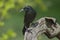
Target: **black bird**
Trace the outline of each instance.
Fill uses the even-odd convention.
[[[36,16],[36,12],[31,6],[27,6],[25,7],[20,11],[24,11],[25,12],[24,21],[24,27],[22,31],[24,36],[26,29],[27,31],[27,27],[28,29],[31,22],[32,23],[33,19],[34,20]]]

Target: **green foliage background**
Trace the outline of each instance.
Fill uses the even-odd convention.
[[[0,40],[23,40],[22,30],[23,26],[24,14],[22,11],[20,14],[19,10],[25,6],[28,5],[30,5],[36,10],[37,14],[35,21],[40,18],[45,16],[54,17],[58,20],[56,21],[60,23],[60,0],[0,0]],[[49,39],[43,34],[44,35],[39,36],[38,40],[59,40],[57,38]]]

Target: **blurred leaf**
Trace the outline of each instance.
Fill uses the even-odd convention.
[[[4,26],[4,22],[0,22],[0,26]]]
[[[15,38],[16,37],[16,33],[14,31],[11,35],[11,37]]]
[[[4,40],[7,40],[8,39],[8,35],[7,34],[3,34],[2,37]]]
[[[8,30],[7,33],[10,37],[16,37],[16,33],[12,30]]]
[[[0,7],[2,7],[4,5],[2,0],[1,2],[0,0]]]

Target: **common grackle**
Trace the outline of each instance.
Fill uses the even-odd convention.
[[[36,12],[31,6],[27,6],[22,9],[20,10],[25,12],[24,21],[24,27],[22,31],[24,36],[26,29],[27,31],[27,27],[28,29],[31,22],[32,24],[33,19],[34,20],[36,16]]]

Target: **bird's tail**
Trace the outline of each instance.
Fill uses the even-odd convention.
[[[24,25],[22,32],[24,36],[26,30],[27,30],[28,27],[29,29],[29,23],[28,25]]]

